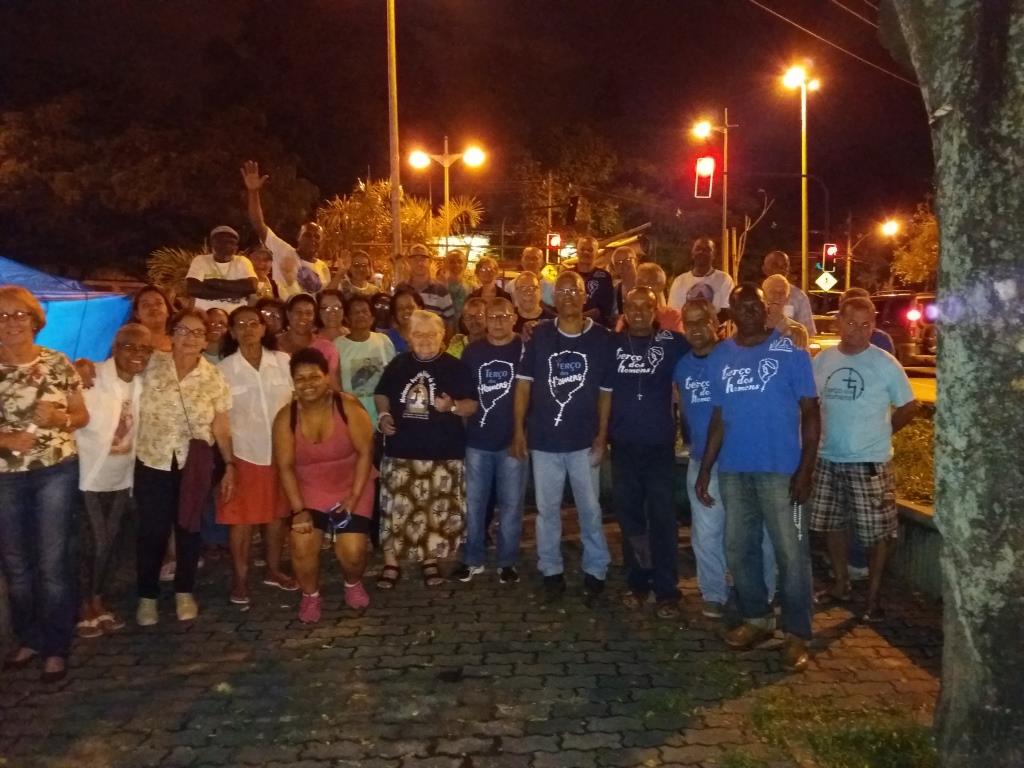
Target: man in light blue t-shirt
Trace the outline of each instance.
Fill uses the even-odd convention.
[[[820,417],[810,358],[806,351],[798,349],[789,338],[766,328],[767,308],[762,291],[753,283],[744,283],[730,293],[730,311],[737,328],[736,336],[717,345],[709,360],[713,412],[696,485],[696,496],[707,507],[715,502],[709,492],[711,470],[718,461],[719,484],[726,512],[726,561],[732,574],[743,624],[726,634],[726,643],[739,650],[753,647],[772,635],[775,623],[763,579],[761,546],[764,527],[769,532],[776,555],[782,609],[781,626],[786,636],[782,648],[782,665],[789,670],[802,670],[808,665],[807,641],[811,639],[812,587],[808,533],[803,507],[810,495],[814,464],[820,435]]]
[[[839,313],[839,346],[822,352],[812,363],[823,414],[823,437],[817,459],[811,525],[814,530],[824,531],[835,575],[834,585],[821,596],[834,601],[849,602],[851,589],[847,567],[847,534],[851,520],[859,542],[870,550],[868,602],[862,617],[866,622],[881,619],[878,597],[889,541],[897,535],[897,514],[892,466],[892,435],[912,420],[919,409],[904,370],[895,358],[870,343],[875,323],[875,307],[869,298],[855,297],[842,302]]]

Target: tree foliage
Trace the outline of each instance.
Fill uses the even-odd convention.
[[[216,224],[229,223],[239,228],[246,221],[238,169],[247,157],[259,157],[274,177],[267,204],[275,226],[301,221],[316,199],[317,189],[299,176],[296,160],[265,135],[262,116],[247,109],[226,109],[184,126],[163,125],[139,119],[113,125],[85,93],[71,93],[31,108],[0,112],[0,230],[5,254],[61,271],[79,273],[96,264],[117,265],[129,273],[142,274],[145,255],[158,246],[197,242]]]
[[[939,257],[939,229],[938,222],[929,202],[925,202],[918,205],[917,209],[908,226],[905,234],[895,249],[892,264],[892,272],[904,283],[925,288],[934,288],[937,276]]]

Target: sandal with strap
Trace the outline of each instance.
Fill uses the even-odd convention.
[[[445,583],[445,579],[441,576],[440,571],[436,563],[430,563],[422,565],[422,576],[423,582],[426,587],[436,587]]]
[[[630,610],[637,610],[643,607],[647,601],[647,595],[631,591],[627,591],[622,596],[621,601],[623,606]]]
[[[384,565],[376,581],[376,587],[380,590],[389,590],[394,589],[401,577],[401,570],[398,566],[390,565]]]
[[[657,602],[655,609],[655,614],[657,618],[665,620],[670,620],[678,618],[681,614],[679,601],[674,599],[665,599]]]

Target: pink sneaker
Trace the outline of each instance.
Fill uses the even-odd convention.
[[[362,610],[369,606],[370,602],[370,598],[364,587],[362,580],[353,585],[345,584],[345,589],[344,602],[351,608],[355,610]]]
[[[300,602],[299,611],[299,620],[304,623],[315,623],[319,621],[321,617],[321,598],[318,591],[316,594],[312,595],[303,594]]]

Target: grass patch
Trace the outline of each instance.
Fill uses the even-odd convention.
[[[764,760],[752,756],[747,752],[740,750],[731,750],[724,755],[721,764],[722,768],[769,768],[769,764]]]
[[[922,417],[915,419],[893,437],[894,449],[894,467],[897,490],[899,497],[918,503],[934,504],[934,424],[932,419]]]
[[[800,699],[792,693],[777,693],[761,697],[752,714],[752,720],[760,735],[777,747],[792,750],[794,745],[810,750],[821,768],[938,768],[938,760],[929,729],[916,723],[903,711],[894,707],[852,710],[838,708],[832,701]]]

